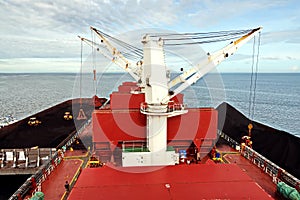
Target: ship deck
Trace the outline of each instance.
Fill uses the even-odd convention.
[[[69,148],[64,154],[64,159],[41,185],[41,190],[44,194],[46,199],[79,199],[115,199],[119,198],[128,199],[181,199],[185,198],[220,199],[239,199],[244,198],[249,199],[271,199],[276,198],[275,194],[276,186],[268,175],[264,174],[261,170],[239,154],[239,152],[227,145],[218,145],[217,150],[220,152],[225,163],[215,163],[211,160],[206,158],[201,160],[200,164],[183,164],[159,168],[141,167],[143,168],[123,168],[114,166],[108,162],[103,168],[85,168],[89,155],[87,150],[77,149],[75,144],[73,152]],[[80,135],[81,139],[89,138],[91,134],[91,124]],[[67,193],[64,187],[65,181],[69,181],[71,188],[71,192]]]
[[[42,191],[45,195],[45,199],[69,199],[73,200],[86,199],[152,199],[156,198],[161,199],[183,199],[187,198],[196,199],[200,198],[207,199],[278,199],[275,195],[276,185],[272,182],[271,178],[229,146],[222,145],[217,148],[226,163],[215,163],[209,159],[203,164],[182,164],[174,166],[162,167],[147,167],[137,168],[131,167],[127,168],[117,167],[109,163],[100,168],[86,168],[81,171],[81,167],[85,167],[88,156],[87,151],[77,150],[72,151],[68,150],[65,154],[64,160],[42,185]],[[71,193],[65,193],[64,184],[66,180],[71,184]]]
[[[69,183],[73,183],[75,178],[78,174],[80,171],[81,166],[83,163],[83,161],[79,159],[73,159],[71,160],[65,160],[60,164],[58,168],[51,173],[47,180],[42,183],[41,188],[45,196],[45,199],[53,200],[58,199],[63,199],[66,194],[66,192],[64,187],[65,181],[68,181]]]
[[[248,176],[235,164],[195,164],[191,165],[185,165],[169,166],[160,168],[146,167],[142,169],[150,172],[140,173],[142,168],[128,168],[131,172],[124,171],[124,168],[112,168],[108,166],[101,168],[87,168],[83,170],[79,180],[75,185],[70,194],[69,199],[75,200],[86,199],[262,199],[274,199],[259,187],[255,181]]]
[[[42,184],[40,189],[44,194],[46,199],[53,200],[62,199],[67,199],[69,193],[65,190],[64,186],[66,181],[68,181],[71,188],[75,183],[77,178],[80,174],[82,168],[86,167],[86,164],[89,158],[89,152],[83,145],[82,141],[90,140],[91,135],[91,125],[90,123],[80,135],[81,143],[77,144],[75,142],[72,146],[72,151],[69,147],[64,154],[64,159],[47,178]],[[84,144],[87,145],[87,143]]]
[[[256,182],[270,195],[274,198],[277,198],[275,191],[276,191],[276,185],[272,182],[272,178],[257,167],[255,166],[248,160],[239,154],[240,153],[234,150],[234,149],[227,145],[220,145],[219,147],[218,145],[218,150],[222,153],[224,162],[235,164],[244,172]]]
[[[45,199],[54,200],[62,199],[66,199],[68,195],[64,187],[66,181],[68,181],[70,185],[70,188],[76,182],[76,178],[80,175],[82,167],[85,167],[85,165],[88,159],[88,153],[87,151],[79,150],[75,150],[71,151],[69,149],[66,153],[65,151],[64,159],[56,168],[47,178],[44,182],[42,182],[40,190],[44,193],[45,197]]]

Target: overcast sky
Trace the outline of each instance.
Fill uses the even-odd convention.
[[[158,1],[146,0],[111,1],[83,0],[69,1],[55,0],[51,1],[25,0],[1,0],[0,5],[0,39],[1,43],[0,56],[0,72],[77,72],[80,65],[80,41],[76,35],[91,38],[91,33],[89,27],[93,26],[107,33],[114,35],[145,28],[156,28],[178,32],[202,32],[224,30],[236,30],[253,28],[263,26],[261,41],[259,67],[259,72],[300,72],[300,3],[296,0],[258,0],[246,1],[228,0],[224,1],[214,0],[162,0]],[[217,69],[222,72],[251,72],[251,60],[252,42],[244,47],[231,59],[225,61]]]

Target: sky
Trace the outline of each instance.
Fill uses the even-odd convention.
[[[116,36],[137,30],[153,28],[181,33],[186,32],[201,32],[248,29],[263,26],[260,40],[258,72],[291,73],[300,72],[300,3],[296,0],[254,0],[248,1],[228,0],[224,1],[216,0],[131,0],[124,1],[104,0],[77,0],[71,1],[54,0],[50,1],[28,0],[1,0],[0,5],[0,38],[1,43],[0,54],[0,73],[65,72],[78,72],[81,65],[81,43],[77,36],[79,35],[91,39],[90,25],[111,35]],[[218,66],[219,72],[250,72],[252,64],[252,54],[253,42],[251,41],[244,46],[233,56]],[[204,44],[203,51],[210,51],[210,47]],[[84,52],[85,60],[91,52]],[[196,55],[198,52],[190,51]],[[138,42],[142,38],[136,38]]]

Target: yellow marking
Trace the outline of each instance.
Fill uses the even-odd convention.
[[[246,38],[251,35],[255,32],[259,30],[260,29],[262,28],[260,27],[258,28],[252,30],[252,31],[245,35],[235,41],[234,40],[234,45],[238,44],[239,43]]]
[[[90,164],[99,164],[101,162],[97,161],[89,161]]]
[[[224,163],[223,159],[221,158],[213,158],[213,161],[221,161],[219,162]]]
[[[65,156],[64,159],[78,159],[83,158],[88,156],[88,152],[85,153],[87,154],[76,156]]]
[[[77,181],[74,179],[77,179],[77,175],[78,176],[82,166],[83,165],[83,161],[81,160],[80,159],[81,163],[81,164],[77,170],[70,183],[70,187],[73,183],[73,182]],[[66,197],[67,193],[66,190],[61,198],[61,200],[64,200]],[[71,191],[71,188],[70,189]]]
[[[223,154],[241,154],[238,152],[220,152]]]

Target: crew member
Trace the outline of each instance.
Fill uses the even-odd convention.
[[[69,192],[70,187],[68,181],[66,181],[64,186],[67,193],[68,192]]]

